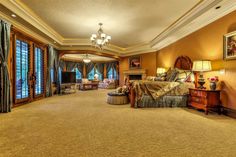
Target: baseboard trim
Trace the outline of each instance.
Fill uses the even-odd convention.
[[[223,107],[223,109],[222,114],[223,114],[230,117],[235,118],[236,118],[236,110],[225,107]]]

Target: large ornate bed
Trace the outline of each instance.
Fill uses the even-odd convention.
[[[190,81],[192,80],[176,81],[177,80],[170,81],[170,79],[167,81],[153,81],[145,80],[135,81],[131,83],[130,84],[130,92],[129,96],[131,105],[131,107],[139,108],[150,107],[185,107],[187,104],[189,88],[194,88],[194,84]],[[192,66],[192,62],[190,58],[186,56],[181,56],[176,59],[174,66],[174,69],[177,69],[179,73],[179,71],[183,72],[187,72],[187,71],[191,73]]]

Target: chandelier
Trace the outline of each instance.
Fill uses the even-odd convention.
[[[91,60],[88,55],[87,53],[86,55],[83,59],[83,62],[86,63],[90,63],[91,61]]]
[[[107,35],[103,32],[102,25],[104,24],[100,23],[99,24],[100,28],[99,29],[97,33],[98,34],[92,34],[91,38],[90,39],[92,43],[92,45],[101,49],[108,44],[109,44],[110,40],[111,40],[111,36]]]

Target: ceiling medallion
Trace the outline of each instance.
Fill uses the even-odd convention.
[[[111,39],[111,36],[107,35],[103,32],[102,25],[104,24],[100,23],[99,24],[100,28],[99,29],[97,33],[98,34],[92,34],[91,38],[90,39],[92,43],[92,45],[100,49],[103,49],[103,46],[105,46],[109,44]]]

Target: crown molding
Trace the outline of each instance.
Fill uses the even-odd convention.
[[[190,34],[202,28],[233,11],[236,10],[236,1],[234,0],[217,0],[213,1],[207,1],[207,4],[205,3],[193,10],[189,14],[185,16],[185,20],[179,22],[174,26],[170,28],[161,34],[152,41],[150,42],[153,48],[157,50],[159,50],[173,43]],[[221,6],[223,6],[218,10],[216,10],[215,7],[220,5]]]
[[[111,54],[121,56],[128,56],[146,53],[155,52],[175,42],[201,28],[218,19],[235,10],[236,8],[236,0],[203,0],[194,7],[191,10],[181,17],[174,23],[160,34],[152,40],[148,42],[139,44],[131,47],[123,48],[112,44],[105,47],[102,51]],[[22,18],[44,34],[53,40],[57,42],[58,45],[55,47],[61,50],[94,50],[99,52],[100,50],[96,49],[92,47],[89,39],[78,39],[64,38],[35,14],[34,12],[18,0],[2,0],[2,4],[7,8]],[[32,34],[40,40],[44,42],[48,42],[53,45],[55,45],[48,40],[36,33],[28,29],[23,25],[6,16],[0,11],[0,17],[2,17],[17,27],[23,30],[28,34]],[[223,6],[217,10],[214,8],[219,5]]]
[[[12,25],[13,25],[18,28],[20,28],[21,31],[32,36],[33,37],[46,44],[54,45],[53,46],[53,47],[58,48],[59,48],[58,45],[57,45],[52,41],[43,37],[37,33],[31,30],[27,27],[26,27],[12,18],[8,16],[7,16],[2,12],[0,10],[0,18],[1,18],[8,22]]]
[[[18,0],[2,0],[2,5],[3,5],[7,8],[13,12],[17,15],[21,17],[26,21],[36,28],[38,29],[51,38],[55,41],[60,44],[62,44],[63,37],[48,25],[40,18],[30,9],[21,2]]]

